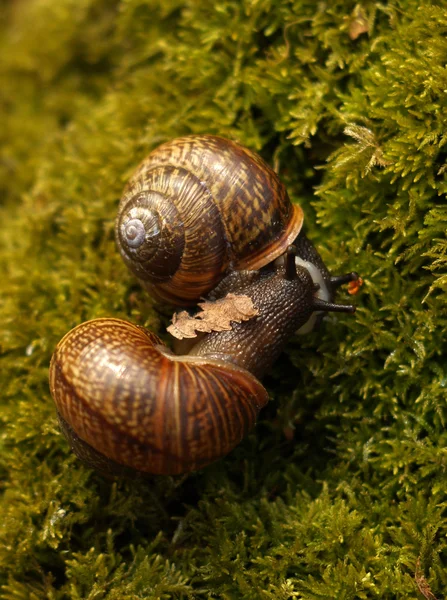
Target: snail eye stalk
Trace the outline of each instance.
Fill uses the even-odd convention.
[[[312,305],[315,311],[332,312],[341,312],[353,314],[357,308],[353,305],[346,305],[327,302],[318,298],[315,298]]]
[[[285,278],[290,281],[291,281],[297,278],[296,263],[296,246],[290,245],[287,249],[286,253],[285,262]]]
[[[357,272],[351,272],[350,273],[342,275],[335,276],[331,276],[330,278],[330,282],[333,287],[336,288],[340,287],[340,286],[353,281],[358,281],[360,278]]]

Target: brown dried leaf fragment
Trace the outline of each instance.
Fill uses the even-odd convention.
[[[232,329],[231,322],[238,322],[247,321],[258,314],[258,309],[254,307],[252,300],[249,296],[229,293],[224,298],[213,301],[208,301],[197,304],[203,310],[194,316],[190,316],[186,311],[173,315],[172,324],[167,329],[170,334],[179,339],[196,337],[198,332],[224,331]]]
[[[420,556],[416,562],[415,575],[415,579],[418,589],[423,596],[428,600],[437,600],[437,599],[432,592],[430,587],[423,573],[421,566]]]
[[[361,34],[369,32],[370,26],[366,15],[361,5],[356,5],[350,19],[349,28],[348,33],[351,40],[356,40]]]
[[[174,313],[171,325],[167,327],[167,331],[173,336],[178,339],[191,338],[197,337],[197,331],[207,332],[211,332],[212,330],[208,324],[204,321],[202,321],[193,316],[190,316],[186,310],[179,313]]]
[[[214,331],[231,330],[230,321],[239,322],[248,320],[255,316],[259,313],[258,309],[254,307],[252,299],[248,296],[229,293],[224,298],[214,301],[208,301],[197,304],[203,311],[196,316],[204,320],[212,325]]]
[[[357,278],[359,279],[349,282],[348,287],[348,294],[352,295],[356,295],[359,291],[364,282],[364,280],[360,277]]]

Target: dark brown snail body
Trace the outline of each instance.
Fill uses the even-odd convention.
[[[142,163],[127,185],[120,203],[116,225],[116,237],[119,250],[127,266],[155,296],[176,305],[193,304],[216,286],[227,271],[245,269],[256,270],[282,255],[297,236],[302,226],[303,216],[300,207],[291,204],[286,189],[272,169],[256,154],[234,142],[220,137],[208,135],[196,135],[175,139],[156,148]]]
[[[306,268],[296,266],[294,253],[288,253],[285,265],[257,272],[246,271],[233,273],[222,284],[218,296],[230,292],[249,294],[259,311],[259,315],[248,321],[234,324],[232,330],[207,334],[197,342],[186,356],[174,356],[155,335],[142,328],[117,319],[98,319],[81,324],[66,335],[55,350],[50,367],[50,388],[57,407],[63,429],[78,454],[89,464],[103,471],[117,472],[117,465],[155,474],[177,474],[198,469],[225,455],[238,444],[255,423],[258,412],[267,401],[267,392],[258,380],[276,359],[290,336],[309,320],[314,311],[333,311],[353,312],[353,306],[335,305],[320,300],[317,295],[318,290]]]
[[[162,344],[158,337],[142,328],[116,319],[99,319],[83,323],[68,333],[56,347],[50,366],[50,386],[62,428],[76,453],[89,465],[101,471],[120,474],[128,469],[155,474],[178,474],[198,469],[229,453],[253,426],[259,411],[268,399],[267,392],[259,381],[296,331],[308,332],[325,311],[355,312],[353,306],[332,304],[337,286],[358,279],[356,272],[332,278],[312,244],[300,230],[302,223],[301,210],[291,206],[284,188],[272,170],[254,154],[229,141],[211,136],[192,136],[162,146],[145,160],[127,187],[122,200],[116,228],[119,248],[128,266],[161,298],[186,305],[207,291],[211,301],[223,298],[229,293],[250,297],[259,314],[246,321],[233,323],[231,330],[209,332],[193,342],[185,356],[176,356]],[[210,211],[212,225],[205,225],[206,210]],[[165,202],[171,192],[180,198]],[[195,168],[186,173],[185,161]],[[211,252],[209,260],[202,252]]]

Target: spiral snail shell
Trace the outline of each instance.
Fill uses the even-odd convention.
[[[282,255],[297,236],[302,226],[303,216],[301,207],[291,204],[286,189],[272,169],[255,153],[230,140],[210,135],[195,135],[175,139],[156,148],[141,164],[126,187],[120,202],[116,224],[116,239],[119,250],[127,266],[156,297],[177,305],[193,304],[215,286],[229,270],[258,269]]]
[[[254,425],[259,410],[267,401],[267,393],[257,379],[245,370],[221,361],[196,357],[176,357],[170,353],[157,336],[142,328],[118,319],[97,319],[81,324],[70,332],[59,344],[52,362],[50,384],[61,419],[98,453],[117,463],[139,471],[157,474],[177,474],[197,469],[228,453],[247,433]]]

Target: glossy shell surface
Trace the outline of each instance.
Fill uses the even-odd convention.
[[[255,153],[234,142],[217,136],[197,135],[175,139],[156,148],[141,164],[127,185],[120,203],[116,225],[117,244],[124,261],[140,280],[160,298],[176,304],[192,303],[212,289],[229,269],[258,269],[281,255],[294,240],[302,227],[303,215],[299,206],[291,204],[285,188],[274,171]]]
[[[119,464],[144,472],[159,474],[178,474],[198,469],[225,455],[240,442],[255,423],[258,412],[268,400],[267,392],[257,379],[244,369],[225,364],[221,361],[172,356],[155,335],[142,328],[117,319],[97,319],[79,325],[65,336],[58,345],[52,359],[50,369],[50,388],[59,414],[71,427],[79,438],[103,455]]]

